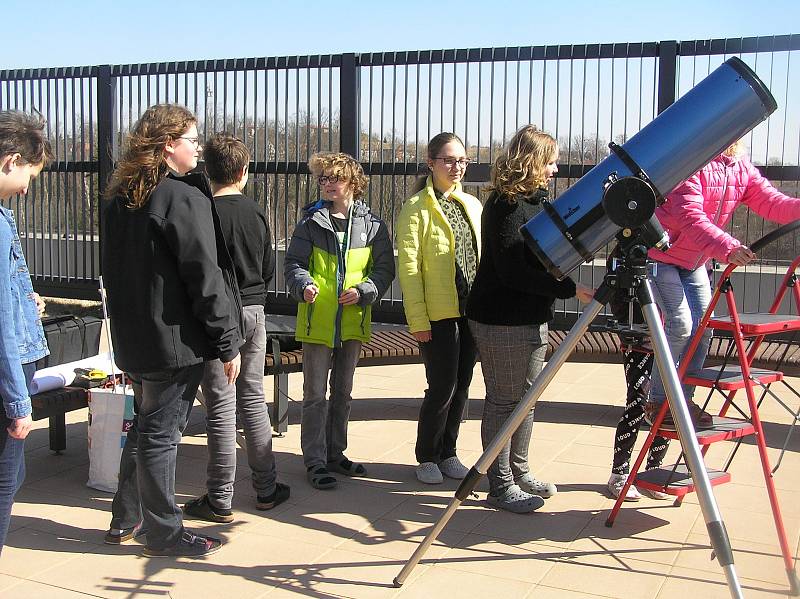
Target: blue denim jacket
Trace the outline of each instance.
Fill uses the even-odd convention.
[[[0,337],[0,390],[6,415],[10,419],[23,418],[32,412],[31,403],[21,365],[38,360],[49,353],[42,326],[33,296],[33,288],[12,212],[0,205],[0,264],[0,322],[2,326]]]

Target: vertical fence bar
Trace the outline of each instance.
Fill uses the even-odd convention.
[[[114,143],[117,126],[114,107],[116,94],[116,78],[112,77],[111,65],[100,65],[97,71],[97,138],[98,172],[98,196],[102,197],[110,179],[113,168],[113,157],[115,153]],[[102,231],[102,210],[98,210],[98,226]],[[104,241],[102,234],[99,236],[100,254],[102,257],[102,245]]]
[[[340,151],[359,158],[359,130],[358,107],[360,71],[356,54],[352,53],[346,53],[342,55],[340,70]]]
[[[657,113],[659,114],[668,108],[676,100],[676,86],[677,52],[678,47],[676,41],[672,40],[662,41],[658,44],[658,64]]]

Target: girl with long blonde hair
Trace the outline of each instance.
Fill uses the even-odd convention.
[[[543,367],[548,337],[548,321],[553,318],[553,304],[556,299],[567,299],[577,295],[583,301],[591,300],[591,290],[568,279],[557,281],[526,247],[518,230],[541,209],[541,202],[549,197],[548,183],[557,172],[558,148],[555,138],[528,124],[517,132],[496,160],[491,173],[491,194],[484,207],[481,226],[483,254],[467,304],[466,313],[480,356],[486,391],[481,430],[483,448],[488,447]],[[533,408],[488,470],[490,489],[487,501],[491,506],[517,513],[531,512],[542,506],[545,499],[557,492],[555,484],[538,480],[530,471],[528,455],[534,417]]]

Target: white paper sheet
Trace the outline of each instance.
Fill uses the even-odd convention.
[[[70,385],[76,378],[75,369],[84,368],[101,370],[109,374],[113,371],[119,372],[118,368],[113,364],[109,353],[104,353],[77,361],[42,369],[36,372],[33,378],[30,391],[32,396],[42,392],[60,388]]]

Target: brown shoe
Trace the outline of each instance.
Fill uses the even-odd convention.
[[[693,426],[695,430],[701,430],[708,429],[713,427],[713,417],[698,405],[692,401],[688,401],[687,405]],[[644,412],[644,419],[652,426],[658,414],[662,404],[648,401],[645,405]],[[676,426],[671,411],[668,409],[661,423],[659,428],[668,431],[676,431]]]
[[[695,430],[709,429],[713,427],[713,416],[704,410],[699,405],[689,400],[688,405],[689,411]]]

